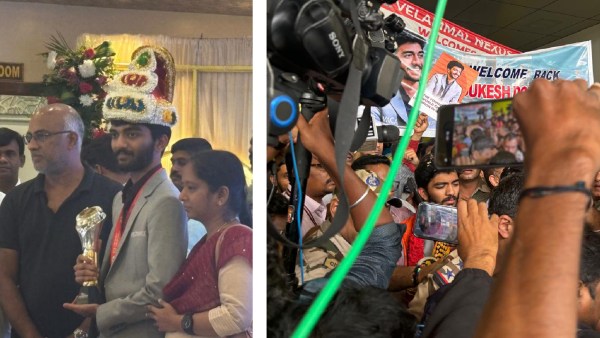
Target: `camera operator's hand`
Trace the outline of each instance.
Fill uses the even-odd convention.
[[[302,143],[305,148],[320,159],[324,157],[336,157],[333,155],[334,141],[329,122],[328,113],[328,108],[316,113],[308,123],[303,116],[300,116],[297,125]]]
[[[488,218],[487,207],[485,203],[478,203],[473,198],[466,201],[461,199],[458,203],[458,253],[464,263],[464,268],[474,268],[484,270],[492,277],[495,267],[498,248],[498,216],[494,214],[491,218]]]
[[[517,118],[524,137],[527,153],[525,164],[530,170],[529,179],[525,186],[540,185],[557,185],[571,184],[584,178],[587,185],[591,183],[594,174],[600,167],[600,97],[600,84],[594,84],[588,89],[587,81],[579,79],[574,81],[558,80],[551,82],[544,79],[536,79],[526,91],[518,94],[514,97],[513,104],[514,113]],[[548,172],[549,167],[555,169]]]
[[[329,125],[328,110],[324,109],[313,116],[309,122],[300,114],[297,124],[301,141],[305,148],[314,155],[317,156],[328,173],[335,182],[337,187],[340,187],[340,177],[335,158],[335,152],[334,139]],[[378,196],[367,187],[365,183],[359,178],[349,165],[345,165],[344,169],[344,184],[342,188],[346,195],[350,204],[358,202],[350,211],[356,230],[360,231]],[[384,208],[375,224],[379,225],[394,222],[388,210]]]
[[[424,114],[425,113],[420,113],[418,117],[413,130],[414,132],[410,140],[414,140],[419,141],[422,137],[423,133],[425,132],[428,127],[428,115]]]

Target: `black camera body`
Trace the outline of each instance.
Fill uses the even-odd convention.
[[[379,10],[380,5],[377,1],[357,0],[334,1],[330,0],[269,0],[267,21],[268,27],[268,55],[271,66],[298,75],[304,80],[309,78],[322,84],[327,95],[334,98],[338,97],[343,93],[354,53],[358,52],[366,54],[361,82],[361,103],[379,106],[386,105],[399,87],[402,75],[399,60],[393,53],[397,47],[394,42],[395,38],[404,28],[403,20],[393,14],[385,20]],[[352,7],[361,26],[356,28],[352,20]]]

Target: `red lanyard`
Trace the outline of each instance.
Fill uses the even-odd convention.
[[[113,239],[111,245],[110,260],[111,266],[114,262],[117,254],[119,243],[121,239],[123,231],[123,210],[121,210],[115,226]],[[136,203],[148,181],[158,172],[160,171],[160,169],[155,171],[139,190],[129,208],[126,215],[124,222],[126,224]]]

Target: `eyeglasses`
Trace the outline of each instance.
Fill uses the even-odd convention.
[[[38,131],[34,133],[29,132],[28,131],[24,137],[25,143],[29,144],[33,138],[37,143],[41,143],[45,142],[48,138],[55,135],[69,133],[74,132],[69,130],[65,130],[65,131],[52,132],[44,131]]]

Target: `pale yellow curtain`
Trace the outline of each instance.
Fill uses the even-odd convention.
[[[252,42],[251,38],[221,39],[193,39],[162,36],[126,35],[101,35],[83,34],[77,40],[78,45],[94,46],[106,40],[110,41],[116,54],[116,63],[121,64],[129,64],[133,50],[143,45],[152,45],[164,47],[173,55],[177,69],[174,99],[174,104],[179,114],[179,121],[173,129],[171,144],[182,138],[191,137],[202,137],[208,140],[214,148],[231,151],[238,156],[245,166],[249,167],[248,151],[252,130]],[[162,161],[166,168],[170,168],[168,151]]]

